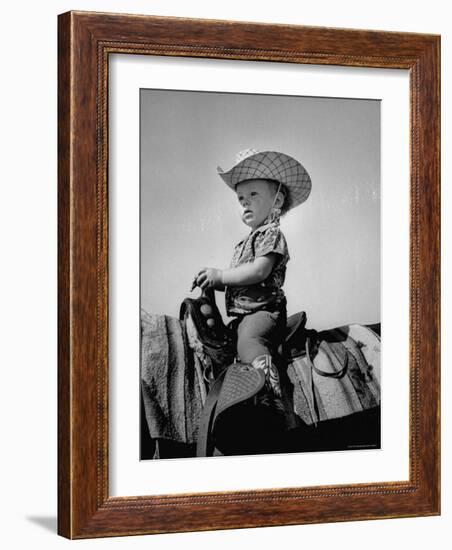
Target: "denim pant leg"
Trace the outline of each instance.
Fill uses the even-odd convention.
[[[284,309],[272,312],[262,310],[251,314],[245,315],[238,325],[237,330],[237,352],[242,362],[251,363],[257,356],[267,354],[273,356],[278,346],[282,339],[284,329],[286,322]]]

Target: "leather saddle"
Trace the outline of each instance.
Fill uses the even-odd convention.
[[[213,290],[202,291],[200,298],[187,298],[181,303],[180,318],[183,322],[190,342],[196,341],[196,350],[205,356],[203,377],[208,391],[199,423],[197,443],[197,456],[212,456],[215,447],[225,454],[244,454],[275,451],[275,442],[284,428],[269,408],[256,406],[256,396],[263,388],[265,381],[264,373],[248,364],[241,363],[236,356],[236,334],[232,323],[225,325],[216,304]],[[300,312],[288,317],[285,337],[279,349],[277,361],[282,371],[289,359],[306,353],[306,339],[315,343],[314,331],[306,331],[306,312]]]

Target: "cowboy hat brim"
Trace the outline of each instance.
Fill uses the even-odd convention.
[[[293,208],[304,202],[310,194],[312,185],[310,176],[306,170],[298,161],[286,154],[273,151],[262,151],[249,156],[242,160],[225,173],[219,166],[217,169],[218,174],[230,188],[234,190],[237,184],[244,181],[254,179],[269,179],[279,182],[285,186],[288,194],[287,201],[287,209]]]

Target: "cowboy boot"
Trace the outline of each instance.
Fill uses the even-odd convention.
[[[277,368],[272,359],[271,355],[265,354],[257,357],[250,363],[254,368],[263,370],[265,377],[265,384],[261,391],[255,396],[256,404],[273,408],[278,414],[285,415],[285,410],[282,399],[280,377]]]

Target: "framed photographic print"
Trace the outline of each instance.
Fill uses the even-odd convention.
[[[439,36],[81,12],[59,15],[59,533],[69,538],[80,538],[439,514]]]

